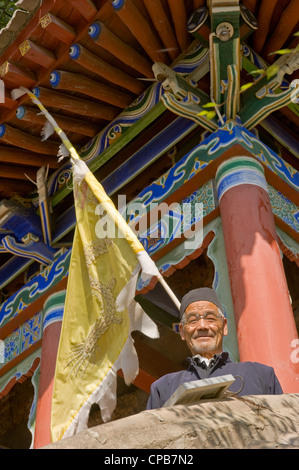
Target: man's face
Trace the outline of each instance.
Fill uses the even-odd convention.
[[[222,352],[223,336],[227,335],[227,321],[224,317],[218,318],[210,322],[206,319],[202,318],[193,322],[189,320],[196,320],[196,315],[202,315],[205,313],[217,316],[219,315],[218,307],[214,304],[208,301],[197,301],[192,303],[186,308],[184,316],[185,322],[184,324],[180,324],[180,330],[181,338],[186,341],[188,347],[193,355],[199,354],[204,357],[210,358]]]

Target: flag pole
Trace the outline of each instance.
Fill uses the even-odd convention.
[[[58,135],[66,148],[69,152],[71,156],[74,160],[81,160],[76,150],[71,143],[64,131],[60,128],[55,120],[52,116],[43,105],[33,92],[26,88],[22,86],[20,88],[12,90],[11,95],[13,100],[15,100],[21,96],[27,94],[33,102],[37,105],[41,112],[46,118],[53,128],[53,132],[55,131]],[[157,269],[156,277],[166,292],[179,310],[180,310],[180,303],[174,293],[166,282],[161,274]],[[120,215],[121,218],[126,226],[125,229],[131,231],[134,236],[138,241],[142,247],[143,250],[147,253],[144,248],[139,241],[136,235]]]
[[[158,277],[157,275],[158,280],[164,289],[168,294],[171,299],[178,309],[180,312],[180,308],[181,304],[169,286],[161,274],[159,273]]]

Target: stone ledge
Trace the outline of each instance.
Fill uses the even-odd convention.
[[[298,416],[299,402],[299,394],[249,396],[236,398],[232,397],[220,400],[204,401],[200,403],[191,405],[178,405],[167,408],[143,411],[137,414],[85,430],[72,437],[65,439],[44,447],[44,449],[224,449],[299,448],[299,420]]]

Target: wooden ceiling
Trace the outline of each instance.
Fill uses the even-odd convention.
[[[49,166],[50,174],[62,164],[58,162],[57,153],[60,142],[59,137],[53,134],[48,140],[42,142],[40,136],[45,120],[26,95],[13,102],[9,91],[20,86],[39,88],[41,100],[78,150],[87,143],[151,84],[147,79],[153,78],[152,65],[156,60],[169,65],[185,51],[194,39],[187,31],[187,20],[194,10],[206,4],[204,0],[126,0],[126,7],[118,11],[114,9],[111,0],[45,0],[29,22],[0,56],[0,74],[5,83],[6,103],[0,103],[0,199],[10,198],[16,194],[24,197],[35,190],[36,171],[42,166]],[[270,64],[276,57],[268,54],[278,49],[295,46],[299,39],[293,35],[298,30],[299,0],[243,0],[243,4],[253,13],[260,26],[246,41],[264,59]],[[97,21],[101,28],[101,40],[91,39],[88,28]],[[284,123],[291,125],[294,133],[298,125],[298,118],[289,113]],[[75,58],[76,47],[80,49],[80,58],[71,59],[70,48]],[[59,85],[53,87],[50,82],[54,83],[58,75],[60,79]],[[290,79],[299,77],[296,71]]]

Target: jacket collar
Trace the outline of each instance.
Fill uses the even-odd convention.
[[[222,353],[214,355],[213,359],[210,362],[208,367],[211,368],[217,365],[226,364],[224,363],[232,362],[227,352],[222,352]],[[200,361],[200,358],[196,356],[192,356],[194,357],[188,357],[187,360],[189,363],[189,365],[188,369],[198,366],[202,366],[202,364],[204,364],[203,368],[207,368],[206,364],[202,361]]]

